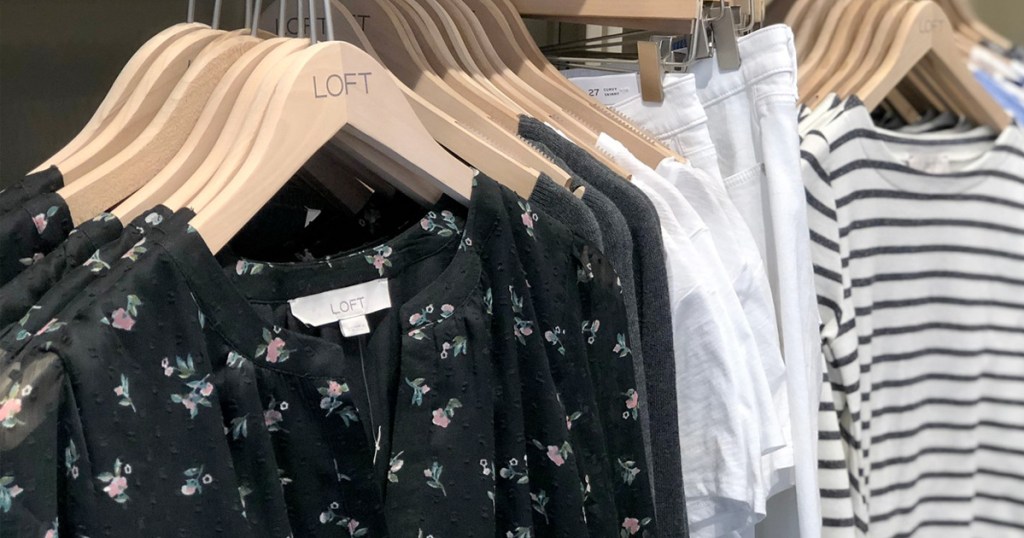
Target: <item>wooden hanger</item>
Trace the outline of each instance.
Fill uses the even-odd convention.
[[[129,222],[141,213],[166,200],[193,178],[197,184],[204,184],[222,160],[225,153],[223,149],[210,158],[230,122],[234,103],[250,102],[265,74],[281,58],[304,47],[301,41],[279,37],[261,42],[245,53],[227,72],[211,95],[187,138],[170,161],[156,173],[146,170],[135,171],[136,177],[153,177],[111,212],[124,223]],[[210,162],[205,172],[198,170],[205,162]],[[235,117],[235,125],[241,121],[241,117]],[[193,192],[198,192],[198,187],[193,187]],[[144,165],[150,166],[151,160]]]
[[[809,75],[808,90],[801,93],[801,101],[816,107],[827,93],[836,91],[846,77],[851,76],[864,61],[872,42],[872,37],[877,33],[862,30],[863,27],[880,29],[891,12],[888,0],[869,0],[865,2],[858,2],[853,8],[850,21],[863,21],[863,26],[848,23],[841,26],[836,41],[846,44],[829,54],[822,64],[827,67]]]
[[[992,44],[1004,51],[1010,51],[1013,47],[1013,43],[1006,37],[997,32],[981,20],[970,3],[964,0],[939,0],[938,3],[951,19],[957,32],[968,37],[976,44],[980,44],[984,41]]]
[[[793,28],[798,60],[798,64],[802,64],[813,49],[811,45],[817,41],[828,13],[835,4],[835,0],[802,0],[807,6],[802,9],[800,0],[794,7],[787,19],[787,23]],[[791,25],[790,16],[797,19]]]
[[[87,123],[74,138],[32,172],[39,172],[49,167],[51,163],[60,163],[87,144],[107,123],[116,111],[122,107],[137,87],[144,76],[152,67],[157,58],[175,41],[192,32],[210,29],[207,25],[191,22],[174,25],[152,37],[138,49],[121,71],[101,103]]]
[[[398,22],[409,31],[427,58],[428,62],[443,79],[465,95],[479,107],[490,112],[490,107],[513,117],[525,113],[525,109],[502,94],[487,87],[489,83],[480,72],[467,71],[456,59],[444,40],[438,28],[422,11],[421,6],[414,6],[401,0],[368,0],[384,4],[384,9],[392,9],[398,18]]]
[[[490,143],[512,161],[517,162],[528,168],[544,173],[555,180],[564,184],[569,181],[569,175],[519,137],[514,134],[518,120],[501,125],[445,86],[429,69],[425,71],[419,68],[414,58],[393,47],[385,48],[385,63],[404,84],[437,108],[443,110],[460,124]],[[377,55],[359,20],[368,21],[364,12],[358,19],[337,0],[331,0],[331,12],[335,32],[339,39],[353,43],[369,53],[376,59]],[[506,181],[505,177],[491,174],[476,164],[472,163],[496,180],[518,192],[525,187]],[[372,32],[387,32],[387,25],[378,24],[366,25],[366,29]],[[510,163],[504,162],[500,166],[511,167]]]
[[[555,102],[568,113],[585,121],[595,129],[612,137],[624,144],[638,159],[653,168],[666,158],[672,158],[685,163],[685,158],[673,152],[636,127],[632,122],[588,96],[559,73],[555,67],[548,61],[530,35],[518,13],[508,0],[456,0],[471,9],[475,20],[482,28],[502,62],[526,83]],[[661,6],[663,15],[667,13],[677,14],[686,10],[685,4],[673,3],[672,7]],[[611,167],[624,177],[629,177],[619,166]],[[600,152],[594,151],[604,163],[609,160]],[[665,15],[669,19],[677,15]],[[588,151],[597,146],[588,146]]]
[[[860,56],[857,66],[853,71],[844,75],[834,86],[836,93],[845,98],[854,94],[865,84],[869,77],[878,72],[894,40],[897,29],[910,5],[906,2],[888,2],[888,0],[875,0],[886,4],[887,12],[873,32],[871,41],[866,53]]]
[[[942,9],[931,0],[915,2],[908,10],[897,31],[889,54],[881,67],[858,92],[868,109],[876,107],[906,76],[908,72],[924,60],[929,71],[944,73],[943,82],[951,93],[956,95],[958,104],[965,108],[967,116],[977,123],[1001,129],[1010,124],[1010,118],[994,100],[990,98],[966,67],[954,43],[952,26]]]
[[[386,153],[409,169],[420,170],[429,187],[466,202],[471,196],[474,171],[457,161],[433,141],[384,67],[354,45],[336,41],[317,44],[293,55],[288,71],[277,84],[249,158],[216,200],[198,213],[191,224],[213,252],[219,251],[322,145],[343,130]],[[358,73],[353,86],[344,85],[344,73]],[[343,84],[331,91],[326,83],[339,77]],[[403,183],[400,187],[412,192],[411,184]]]
[[[256,37],[235,35],[231,38],[208,45],[194,60],[154,118],[142,132],[130,139],[124,139],[119,136],[108,143],[107,147],[123,148],[110,158],[99,163],[73,183],[62,188],[59,193],[66,201],[76,225],[112,207],[132,194],[159,172],[175,155],[188,138],[208,101],[230,68],[260,41]],[[246,66],[251,68],[253,63],[248,56]]]
[[[70,184],[100,163],[113,156],[144,129],[163,105],[179,79],[180,80],[190,64],[207,45],[229,37],[225,31],[201,29],[187,33],[171,43],[157,56],[125,102],[90,139],[77,150],[58,161],[47,161],[46,165],[56,165],[63,174],[66,185]]]
[[[810,95],[809,81],[811,74],[819,71],[819,64],[823,72],[833,67],[822,62],[828,58],[828,51],[842,46],[841,41],[840,26],[849,25],[852,19],[847,18],[848,10],[855,4],[855,0],[836,0],[826,14],[816,39],[807,44],[810,49],[799,64],[799,95]]]
[[[676,32],[685,27],[700,15],[700,0],[646,0],[633,2],[618,0],[513,0],[514,10],[524,16],[551,19],[566,22],[635,28],[641,28],[665,32]]]
[[[816,69],[809,71],[802,65],[799,70],[799,93],[802,103],[816,103],[821,94],[831,91],[835,87],[825,84],[830,80],[836,78],[846,69],[850,69],[855,65],[852,59],[857,50],[866,51],[871,33],[862,30],[860,25],[851,24],[855,21],[862,21],[870,29],[884,13],[885,5],[871,0],[860,0],[848,5],[843,16],[843,22],[838,25],[831,40],[831,44],[823,53]],[[814,47],[821,47],[821,43],[815,43]]]

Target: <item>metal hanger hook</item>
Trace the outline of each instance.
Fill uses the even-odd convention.
[[[253,22],[253,8],[251,0],[245,0],[245,17],[244,28],[251,29]]]
[[[278,37],[285,37],[286,16],[286,12],[287,0],[280,0],[279,5],[278,19],[277,21],[278,29],[277,33]]]
[[[195,0],[189,0],[187,6],[187,13],[186,22],[192,24],[195,20]]]
[[[335,36],[333,24],[333,18],[330,0],[323,0],[323,4],[326,29],[326,39],[329,41],[335,41]]]
[[[316,0],[308,0],[309,13],[310,31],[310,40],[313,45],[318,44],[318,38],[317,31],[315,26],[316,16]]]
[[[257,37],[259,27],[259,23],[260,13],[262,9],[262,0],[253,0],[253,13],[251,23],[251,37]],[[281,0],[283,4],[284,1],[285,0]]]
[[[220,29],[221,12],[223,0],[215,0],[214,10],[212,22],[212,29]]]

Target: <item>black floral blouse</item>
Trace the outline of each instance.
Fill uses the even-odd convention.
[[[68,235],[73,228],[70,212],[64,200],[54,192],[34,197],[0,216],[0,285],[4,285],[28,267],[40,260],[68,238]]]
[[[92,282],[104,276],[120,259],[134,261],[147,251],[145,238],[147,231],[162,223],[172,213],[166,207],[158,206],[131,221],[120,235],[104,243],[98,248],[92,248],[107,232],[97,234],[81,233],[92,221],[87,222],[72,232],[65,244],[47,256],[43,261],[27,270],[0,289],[0,351],[9,355],[17,352],[28,343],[29,339],[53,319],[83,290]],[[87,237],[92,238],[79,245],[77,239]],[[105,219],[99,220],[113,228]]]
[[[121,258],[32,336],[25,348],[0,360],[0,525],[19,536],[70,535],[203,535],[213,529],[224,536],[467,536],[655,536],[636,411],[637,399],[617,278],[599,254],[491,180],[480,177],[468,211],[445,200],[400,234],[348,253],[293,264],[239,258],[224,269],[186,225],[187,215],[175,215],[146,235],[146,252]],[[345,337],[336,323],[311,328],[294,316],[289,300],[385,278],[392,307],[367,315],[368,334]]]
[[[66,240],[41,259],[36,261],[6,284],[0,287],[0,327],[5,327],[19,318],[49,290],[53,288],[70,272],[79,267],[104,245],[117,239],[123,231],[121,223],[112,215],[104,213],[72,230]]]
[[[64,185],[63,176],[55,165],[44,170],[26,176],[16,183],[8,188],[0,191],[0,214],[13,210],[36,196],[55,192]]]

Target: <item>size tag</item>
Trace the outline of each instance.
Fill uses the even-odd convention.
[[[612,106],[640,93],[640,87],[637,74],[628,73],[623,74],[589,77],[572,78],[569,80],[579,87],[591,97],[607,106]]]
[[[370,327],[366,316],[359,316],[352,318],[344,319],[339,322],[342,335],[347,338],[366,334],[370,333]]]
[[[933,174],[943,174],[952,172],[953,168],[950,158],[946,155],[914,154],[907,157],[906,162],[908,167]]]
[[[366,283],[290,300],[289,304],[293,315],[305,324],[316,327],[331,323],[365,316],[371,313],[391,308],[388,279],[378,279]]]

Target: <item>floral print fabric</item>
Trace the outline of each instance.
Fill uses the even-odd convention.
[[[174,215],[110,255],[103,251],[74,272],[101,276],[84,281],[84,291],[55,312],[30,306],[16,350],[2,358],[0,374],[0,524],[31,537],[55,530],[94,537],[134,532],[133,521],[160,535],[201,535],[213,527],[230,536],[515,536],[655,536],[637,415],[638,402],[622,305],[614,274],[598,253],[488,178],[480,176],[468,211],[445,201],[397,235],[349,252],[293,264],[231,257],[218,263],[186,225],[188,214]],[[376,279],[388,278],[392,308],[366,316],[371,333],[345,338],[336,324],[310,328],[291,315],[287,300]]]
[[[37,263],[65,240],[73,227],[70,213],[64,200],[54,192],[33,197],[18,207],[0,215],[0,260],[0,287],[28,268]]]

